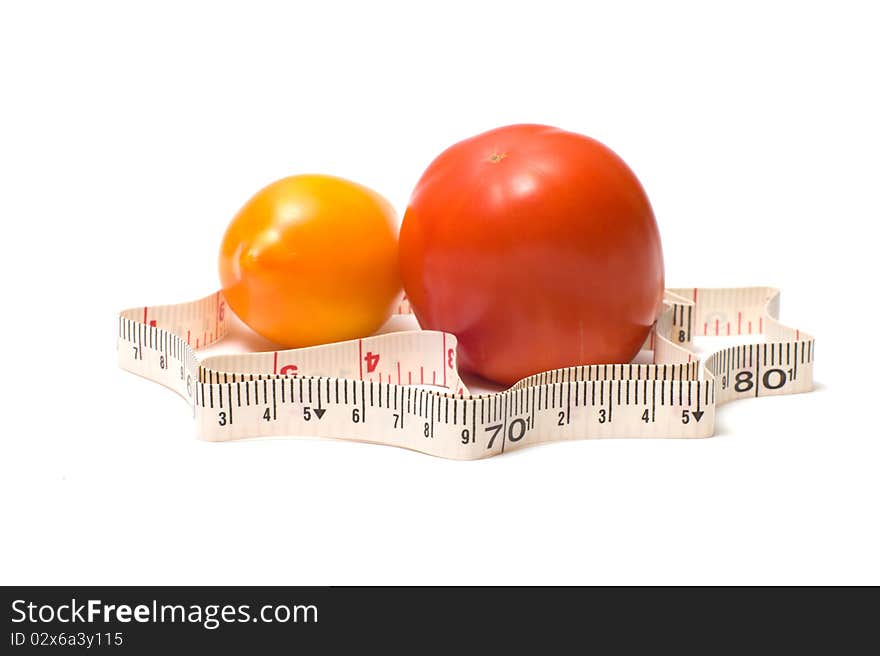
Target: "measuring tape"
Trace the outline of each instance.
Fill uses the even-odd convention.
[[[262,436],[318,436],[398,446],[445,458],[480,459],[541,442],[616,437],[689,438],[712,436],[717,406],[733,399],[804,392],[812,389],[814,338],[778,322],[779,292],[774,288],[667,289],[661,314],[643,348],[653,351],[653,363],[576,366],[531,376],[500,393],[472,396],[461,380],[456,366],[456,337],[437,331],[405,331],[314,347],[278,351],[197,357],[196,351],[221,340],[227,333],[228,308],[221,291],[191,303],[128,309],[119,314],[117,347],[120,367],[173,389],[191,404],[200,439],[219,441]],[[766,341],[728,347],[699,360],[691,345],[694,335],[732,335],[762,334]],[[411,313],[406,300],[397,312]],[[421,385],[443,387],[442,392]]]

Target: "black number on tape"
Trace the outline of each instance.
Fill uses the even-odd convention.
[[[741,371],[736,374],[734,387],[735,391],[741,393],[749,391],[753,386],[752,377],[753,375],[751,371]]]
[[[775,368],[766,370],[762,378],[762,383],[765,388],[773,390],[781,388],[786,382],[786,372],[781,369]]]
[[[517,418],[512,420],[508,427],[507,434],[507,439],[511,442],[516,442],[522,439],[526,433],[527,427],[525,420],[521,418]]]
[[[493,445],[496,438],[503,428],[503,424],[499,424],[491,426],[485,428],[485,431],[491,433],[491,436],[486,449],[492,449]]]

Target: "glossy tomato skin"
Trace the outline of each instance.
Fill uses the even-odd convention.
[[[521,124],[495,129],[449,147],[430,164],[413,192],[401,226],[400,241],[401,274],[406,294],[422,327],[453,332],[458,338],[459,366],[505,385],[539,372],[571,365],[628,362],[637,354],[661,308],[664,289],[664,267],[659,233],[649,200],[632,170],[612,151],[594,139],[546,126]]]
[[[352,339],[371,334],[385,322],[397,304],[401,293],[397,249],[397,216],[391,205],[379,194],[354,182],[327,175],[298,175],[278,180],[256,193],[233,219],[222,241],[219,264],[223,292],[232,310],[253,330],[280,345],[291,348]]]

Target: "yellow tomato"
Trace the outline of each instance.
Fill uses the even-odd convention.
[[[397,244],[398,221],[393,207],[379,194],[354,182],[326,175],[298,175],[278,180],[258,192],[234,217],[225,234],[220,251],[219,266],[223,292],[232,310],[254,331],[281,345],[292,348],[357,338],[373,333],[386,321],[399,301],[401,286],[399,278]]]

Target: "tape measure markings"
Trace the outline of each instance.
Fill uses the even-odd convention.
[[[536,374],[497,394],[471,396],[460,379],[454,360],[458,342],[453,335],[431,331],[405,331],[305,349],[209,356],[200,362],[192,346],[192,335],[200,349],[223,338],[228,330],[225,301],[219,292],[192,303],[137,308],[120,313],[117,344],[120,366],[172,388],[191,403],[199,436],[213,441],[272,435],[314,435],[395,445],[449,458],[474,459],[541,442],[596,437],[704,437],[713,434],[715,407],[732,399],[808,391],[812,386],[813,338],[777,322],[779,292],[770,288],[709,289],[668,289],[664,309],[645,345],[653,346],[654,363],[577,366]],[[690,347],[694,325],[717,326],[716,333],[725,332],[735,316],[737,335],[757,324],[770,342],[725,347],[701,361]],[[432,382],[450,390],[442,392],[402,384],[403,378],[424,381],[426,369]],[[435,368],[439,349],[442,370]]]

